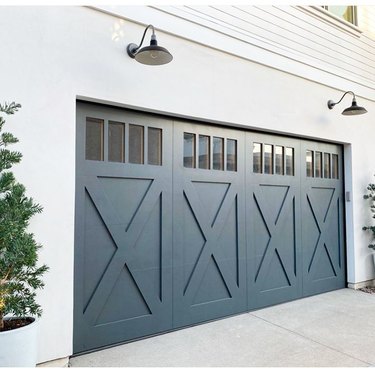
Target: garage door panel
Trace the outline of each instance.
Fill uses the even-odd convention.
[[[206,231],[202,232],[205,239],[199,255],[190,275],[188,275],[188,282],[184,290],[184,297],[190,299],[194,296],[197,290],[200,286],[203,278],[205,275],[208,264],[213,260],[217,267],[220,267],[217,262],[213,257],[216,255],[218,247],[218,240],[217,238],[223,229],[223,225],[225,224],[225,221],[221,221],[219,227],[215,226],[212,228],[207,225],[205,226],[201,225]],[[221,275],[224,271],[221,271]],[[221,219],[219,217],[218,221]]]
[[[211,255],[208,260],[204,265],[205,269],[201,274],[203,275],[201,279],[195,289],[193,288],[192,306],[195,306],[205,304],[216,301],[225,299],[232,298],[232,296],[228,287],[223,271],[223,267],[219,265],[216,260],[214,255]]]
[[[153,314],[141,292],[131,272],[126,264],[125,264],[120,273],[108,297],[105,301],[102,309],[95,320],[94,326],[110,323],[112,324],[120,321]],[[128,304],[130,300],[132,303]]]
[[[227,194],[231,184],[230,183],[222,182],[192,181],[192,184],[200,202],[204,215],[207,215],[206,223],[212,227],[215,223],[215,221]]]
[[[219,197],[217,192],[209,193],[211,197],[205,200],[203,196],[199,194],[200,192],[197,187],[204,186],[205,182],[193,182],[186,180],[184,182],[183,194],[187,204],[188,204],[206,240],[210,232],[214,230],[215,222],[221,210],[224,199],[228,190],[228,184],[223,184],[223,193],[219,192]],[[213,207],[208,210],[207,208],[207,201],[215,202]],[[220,187],[221,184],[216,184],[216,187]]]
[[[224,222],[219,215],[217,219],[220,225],[214,229],[208,225],[200,225],[185,195],[184,222],[184,244],[183,248],[184,252],[184,288],[183,293],[187,298],[191,298],[201,286],[202,278],[206,272],[204,269],[209,263],[217,270],[215,277],[220,276],[224,281],[225,286],[234,294],[239,285],[239,265],[240,261],[238,251],[237,220],[237,200],[235,196],[231,206],[225,208],[226,212],[220,214],[225,217]],[[210,223],[212,218],[205,216],[206,223]],[[216,241],[211,241],[212,236],[218,237]]]
[[[85,329],[85,342],[90,343],[90,345],[84,345],[82,350],[88,350],[93,348],[97,349],[108,346],[108,337],[112,338],[113,343],[118,343],[165,331],[170,329],[170,325],[165,323],[165,321],[157,316],[151,315],[136,317],[122,321],[117,321],[113,323],[106,323],[101,325],[99,324],[93,329],[91,325],[84,323],[82,329]]]
[[[298,192],[291,186],[281,185],[272,187],[268,185],[255,186],[253,192],[253,211],[258,213],[251,217],[254,229],[253,234],[254,238],[252,242],[253,246],[249,248],[249,257],[253,272],[252,284],[249,288],[249,303],[251,308],[263,306],[294,298],[301,292],[301,283],[297,273],[299,267],[300,257],[298,253],[300,241],[297,227],[299,222],[298,203]]]
[[[83,256],[84,256],[84,295],[83,303],[85,310],[106,268],[117,249],[117,247],[110,234],[105,224],[87,192],[85,193],[85,222],[84,241],[86,245]],[[100,252],[91,250],[96,247],[101,248]],[[100,270],[103,272],[93,272],[93,270]]]
[[[124,230],[127,231],[133,219],[137,212],[141,207],[145,198],[148,194],[150,188],[154,181],[153,179],[138,179],[115,177],[104,177],[98,177],[98,179],[100,186],[108,201],[108,204],[111,206],[122,225],[124,225]]]
[[[310,220],[312,226],[306,227],[307,221],[304,222],[304,264],[305,262],[304,271],[305,276],[304,285],[305,293],[315,293],[320,287],[325,290],[329,289],[330,284],[334,289],[340,286],[345,287],[345,270],[342,263],[343,257],[343,240],[341,223],[342,219],[340,198],[334,197],[326,216],[322,219],[314,218],[314,220]],[[309,232],[314,227],[315,235],[313,239]],[[311,211],[311,206],[309,202],[307,205]]]
[[[304,167],[301,186],[302,208],[302,214],[304,218],[302,222],[303,264],[303,295],[310,295],[345,287],[345,275],[344,248],[345,250],[343,215],[344,215],[343,184],[342,148],[338,146],[315,142],[302,141],[302,148],[301,158],[303,166],[307,165],[307,160],[312,161],[313,170]]]
[[[313,266],[313,263],[316,257],[316,253],[324,248],[333,262],[332,265],[335,270],[335,265],[340,266],[340,240],[339,222],[340,224],[339,215],[340,215],[338,210],[339,206],[339,199],[333,194],[328,206],[322,204],[321,210],[323,214],[320,215],[314,211],[312,201],[307,195],[308,206],[310,210],[312,219],[310,219],[311,225],[307,228],[311,231],[314,227],[315,236],[314,240],[308,241],[309,245],[306,246],[306,253],[308,256],[307,260],[309,261],[309,272]]]
[[[331,204],[335,194],[335,188],[331,187],[315,187],[315,186],[306,191],[306,196],[307,202],[318,227],[325,221],[331,207]]]
[[[294,139],[264,134],[256,134],[248,133],[246,138],[247,152],[246,182],[247,194],[247,252],[248,274],[248,305],[250,309],[266,306],[298,298],[302,293],[301,267],[302,263],[300,225],[301,221],[300,190],[300,142]]]
[[[121,274],[125,271],[133,270],[138,271],[136,275],[129,275],[137,281],[136,285],[139,286],[147,300],[156,309],[157,301],[151,290],[153,285],[149,279],[146,265],[153,258],[152,253],[156,251],[158,257],[160,257],[160,236],[156,248],[153,249],[149,246],[142,248],[142,251],[137,251],[137,247],[139,239],[145,240],[154,241],[155,232],[160,234],[161,229],[160,220],[160,191],[155,187],[146,198],[142,199],[143,204],[135,206],[135,210],[131,214],[132,219],[130,223],[122,221],[117,209],[114,209],[108,199],[106,194],[100,188],[96,188],[87,184],[86,188],[94,202],[96,202],[96,207],[117,248],[109,263],[102,270],[95,267],[90,271],[102,274],[99,284],[95,290],[84,312],[91,321],[95,321],[99,312],[106,303]],[[102,252],[100,241],[101,233],[93,233],[95,246],[86,249],[94,254]],[[160,261],[159,264],[149,265],[156,267],[160,273]],[[156,215],[155,210],[150,207],[156,208]],[[123,290],[128,290],[124,286]]]
[[[271,185],[261,184],[254,188],[253,194],[253,198],[257,208],[263,218],[263,220],[267,227],[269,232],[274,226],[276,226],[280,216],[285,212],[284,208],[290,204],[290,202],[285,202],[287,196],[290,200],[291,195],[289,194],[290,186],[284,185]]]
[[[114,178],[133,179],[154,179],[158,177],[165,167],[170,167],[170,163],[171,161],[163,163],[163,166],[153,166],[141,164],[132,164],[130,163],[126,164],[126,168],[124,168],[124,163],[115,162],[99,163],[96,161],[89,161],[87,159],[80,169],[80,176],[93,176]],[[140,175],[140,166],[142,166],[142,175]]]
[[[225,270],[227,276],[224,278],[232,285],[231,290],[234,295],[237,290],[234,286],[239,287],[240,278],[239,269],[239,265],[241,261],[239,251],[240,246],[237,232],[238,224],[238,210],[237,195],[234,199],[221,233],[219,236],[215,257],[222,270]]]
[[[329,250],[331,256],[333,260],[333,264],[338,268],[341,268],[342,264],[342,241],[337,240],[341,238],[341,218],[342,216],[340,210],[341,207],[340,202],[340,197],[335,197],[332,203],[332,207],[328,216],[326,220],[330,229],[330,236],[326,240],[326,245]]]
[[[184,194],[182,214],[184,226],[178,226],[178,232],[184,232],[180,236],[184,238],[181,250],[181,264],[183,264],[183,278],[181,288],[185,294],[186,290],[203,249],[206,242],[206,240],[200,228],[199,224],[189,203],[185,195]]]
[[[158,119],[152,122],[153,129],[159,125],[158,142],[162,142],[156,151],[162,150],[163,154],[150,160],[148,156],[147,135],[155,130],[149,130],[147,121],[142,121],[143,115],[134,116],[129,112],[121,110],[109,110],[99,111],[88,105],[77,109],[77,142],[81,142],[77,150],[76,244],[75,275],[75,306],[74,349],[75,353],[170,329],[172,325],[172,232],[172,163],[172,123]],[[122,141],[125,149],[129,148],[129,129],[132,119],[136,121],[137,126],[142,126],[143,146],[139,163],[132,165],[129,153],[124,152],[122,162],[109,162],[109,138],[110,124],[115,120],[126,126],[127,131],[115,135],[124,137]],[[85,129],[91,125],[90,118],[100,118],[103,124],[101,160],[87,160],[87,154],[81,146],[85,144]],[[151,165],[157,160],[162,165]]]
[[[243,134],[240,132],[205,126],[192,127],[190,123],[176,123],[174,131],[174,136],[176,144],[174,166],[174,220],[175,224],[174,237],[174,326],[178,327],[212,319],[242,311],[246,309],[246,278],[244,258],[244,241],[239,239],[243,235],[245,226],[244,217],[244,174],[231,170],[234,164],[239,171],[244,164],[243,156]],[[237,154],[231,155],[232,165],[227,163],[227,145],[236,142]],[[219,156],[215,154],[214,148],[215,136],[222,147],[222,163],[217,163]],[[187,164],[184,147],[185,140],[189,138],[190,155]],[[200,149],[202,138],[204,140],[205,164]],[[217,171],[213,168],[223,168]]]

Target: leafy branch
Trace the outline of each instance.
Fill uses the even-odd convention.
[[[363,198],[367,200],[368,198],[370,201],[370,210],[372,214],[372,218],[375,219],[375,184],[371,183],[367,186],[368,193],[363,196]],[[375,240],[375,225],[371,225],[369,226],[365,226],[361,229],[366,230],[371,232],[373,237],[373,240]],[[372,243],[367,246],[375,251],[375,243]]]

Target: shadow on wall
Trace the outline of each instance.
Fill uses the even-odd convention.
[[[123,28],[125,21],[121,19],[118,19],[111,28],[110,30],[111,32],[111,40],[117,42],[123,40],[125,34]]]

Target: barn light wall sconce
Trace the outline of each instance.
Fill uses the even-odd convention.
[[[155,33],[155,29],[153,25],[148,25],[145,30],[141,41],[139,45],[131,43],[127,46],[127,52],[130,57],[133,58],[140,63],[148,65],[161,65],[166,64],[172,61],[173,57],[169,51],[165,47],[158,46]],[[150,27],[152,30],[150,45],[143,48],[141,48],[147,31]]]
[[[367,110],[363,107],[358,106],[356,100],[355,94],[351,91],[346,91],[343,95],[339,101],[335,103],[331,100],[329,100],[327,104],[329,109],[332,109],[335,105],[340,103],[345,96],[349,93],[353,95],[352,105],[349,107],[343,110],[342,115],[348,115],[346,116],[363,114],[367,113]]]

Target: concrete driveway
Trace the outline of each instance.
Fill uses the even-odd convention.
[[[308,367],[363,367],[375,365],[375,295],[349,289],[342,289],[337,291],[327,293],[255,311],[192,327],[146,339],[71,358],[71,367],[227,367],[297,367],[301,366]]]

